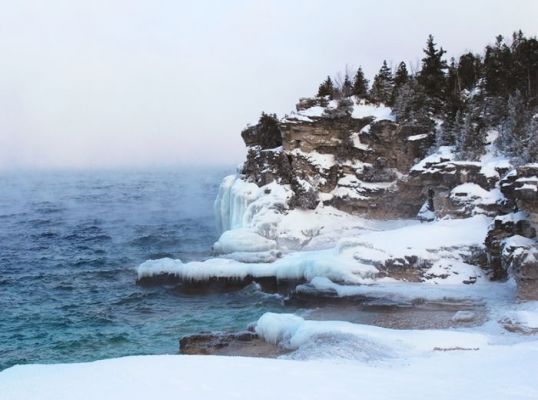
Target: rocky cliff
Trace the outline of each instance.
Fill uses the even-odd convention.
[[[390,109],[382,105],[368,104],[350,98],[337,101],[320,98],[300,100],[294,112],[282,119],[249,127],[241,134],[248,149],[247,159],[241,170],[242,179],[261,187],[273,183],[288,187],[291,192],[287,206],[292,209],[315,209],[321,206],[330,206],[347,213],[374,219],[417,218],[425,221],[446,218],[464,218],[479,214],[495,218],[485,242],[488,260],[481,263],[493,279],[504,279],[512,275],[520,285],[522,296],[538,297],[538,274],[536,234],[538,219],[538,165],[532,164],[514,168],[507,159],[497,153],[494,143],[497,135],[494,129],[489,132],[485,155],[478,161],[457,160],[451,146],[442,146],[433,151],[436,126],[408,122],[401,124],[395,121]]]

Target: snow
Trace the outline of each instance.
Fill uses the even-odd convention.
[[[486,279],[478,267],[467,264],[462,261],[462,254],[466,254],[469,246],[481,247],[491,220],[483,215],[465,219],[443,220],[430,223],[393,222],[376,225],[370,221],[370,228],[385,229],[378,231],[367,230],[368,226],[361,218],[354,221],[356,237],[340,239],[336,247],[319,250],[301,251],[285,254],[271,263],[266,262],[266,251],[275,249],[274,242],[262,240],[256,236],[253,242],[242,247],[234,243],[234,230],[221,243],[221,250],[231,252],[260,251],[262,255],[253,255],[247,260],[257,262],[240,262],[243,259],[215,258],[204,261],[184,263],[180,260],[164,259],[146,261],[137,268],[138,278],[146,278],[163,274],[170,274],[184,280],[204,280],[215,278],[243,279],[248,276],[255,278],[272,277],[279,279],[302,279],[309,281],[316,277],[326,277],[336,282],[357,283],[371,283],[375,278],[378,271],[376,265],[382,264],[391,259],[405,259],[405,257],[415,257],[419,260],[429,260],[432,264],[429,272],[434,283],[455,283],[470,279]],[[311,212],[299,213],[293,213],[290,221],[282,228],[289,236],[295,221],[307,219]],[[319,234],[320,226],[313,223],[310,227],[312,238]],[[252,232],[239,230],[243,234],[245,243]],[[327,233],[333,236],[338,231],[329,229]],[[303,230],[302,235],[310,235]]]
[[[351,117],[356,119],[360,119],[368,117],[372,117],[374,121],[385,120],[394,121],[395,117],[392,113],[392,109],[382,104],[372,104],[362,101],[357,101],[351,97],[350,99],[353,103],[353,107]],[[313,106],[309,108],[291,112],[289,116],[285,120],[285,122],[294,122],[298,121],[305,122],[313,122],[312,118],[321,118],[327,115],[327,111],[335,110],[339,104],[335,99],[328,102],[327,107],[317,106]]]
[[[363,102],[357,103],[355,101],[354,106],[352,113],[352,118],[359,119],[369,117],[374,117],[375,121],[384,120],[394,121],[396,119],[392,113],[392,109],[381,104],[377,105],[371,104],[367,104]]]
[[[494,135],[499,133],[496,131],[489,131],[493,132],[490,138],[491,142],[486,147],[486,153],[482,155],[480,160],[481,168],[480,172],[484,175],[489,178],[498,179],[500,178],[498,170],[509,170],[513,168],[509,160],[504,156],[498,154],[494,140],[497,137]]]
[[[426,201],[421,207],[417,215],[417,218],[422,221],[426,221],[430,222],[435,220],[436,216],[434,211],[430,210],[430,206],[428,201]]]
[[[334,155],[330,154],[322,154],[315,151],[308,152],[308,153],[304,152],[299,149],[295,149],[290,152],[295,155],[301,156],[310,162],[309,163],[322,169],[323,170],[327,170],[331,168],[331,167],[335,165],[335,159]]]
[[[220,399],[225,400],[254,398],[259,400],[292,399],[324,400],[329,399],[343,400],[365,398],[370,400],[434,398],[438,400],[469,399],[509,400],[538,399],[538,387],[535,374],[538,367],[538,346],[535,342],[521,343],[511,346],[483,346],[482,339],[470,336],[467,343],[462,336],[446,335],[446,342],[440,335],[432,342],[446,346],[451,343],[482,346],[479,351],[431,351],[427,357],[411,357],[404,363],[392,365],[329,360],[321,361],[304,361],[212,356],[139,356],[99,361],[91,363],[17,366],[0,373],[0,392],[5,400],[92,400],[96,399],[109,400],[185,399],[194,400]],[[412,337],[406,335],[403,342],[413,344]]]
[[[307,320],[292,314],[285,314],[265,313],[258,321],[255,328],[257,334],[266,341],[290,349],[299,349],[317,336],[323,335],[328,336],[332,334],[344,334],[351,335],[368,343],[379,350],[377,354],[378,358],[410,357],[432,352],[437,348],[467,348],[478,349],[488,346],[489,337],[481,333],[440,330],[400,330],[390,329],[369,325],[355,324],[342,321],[317,321]]]
[[[330,192],[334,197],[343,198],[358,200],[368,200],[368,197],[361,194],[358,188],[343,186],[338,186]]]
[[[529,190],[534,191],[538,191],[538,186],[535,184],[530,184],[526,183],[520,187],[516,188],[516,191]]]
[[[344,252],[355,251],[362,251],[366,249],[375,249],[383,253],[384,257],[404,257],[410,255],[429,258],[432,251],[450,248],[470,246],[483,247],[483,242],[492,219],[479,215],[465,219],[449,219],[426,223],[409,225],[395,229],[378,232],[369,232],[357,238],[348,241]]]
[[[459,322],[469,322],[473,321],[476,317],[475,313],[471,311],[457,311],[452,318],[452,321]]]
[[[360,130],[360,133],[367,134],[371,133],[370,132],[371,126],[371,124],[369,124],[365,126]]]
[[[324,114],[325,108],[320,106],[315,106],[310,108],[302,110],[298,113],[296,114],[301,116],[310,117],[320,117]]]
[[[430,135],[428,134],[419,134],[417,135],[410,136],[406,139],[409,141],[415,141],[424,139],[428,137]]]
[[[277,241],[280,247],[286,249],[293,249],[314,250],[334,248],[340,238],[348,236],[356,236],[370,230],[384,230],[409,224],[414,222],[409,220],[383,221],[366,219],[358,216],[354,216],[332,207],[320,205],[314,210],[305,210],[297,209],[291,210],[284,215],[278,226],[278,236]]]
[[[352,142],[354,147],[359,149],[361,150],[365,150],[365,151],[370,149],[370,147],[366,144],[361,143],[360,137],[360,133],[364,131],[361,130],[361,132],[353,132],[351,135]]]
[[[298,293],[313,294],[320,293],[331,294],[337,297],[354,297],[359,296],[402,304],[415,302],[418,300],[437,301],[480,301],[489,299],[493,296],[495,300],[503,299],[508,302],[514,299],[514,282],[507,282],[502,284],[482,281],[471,286],[460,284],[432,284],[428,282],[405,282],[386,279],[380,280],[367,284],[356,285],[338,284],[325,277],[316,277],[306,284],[298,285],[296,289]]]
[[[358,179],[355,175],[347,174],[338,180],[337,186],[330,192],[333,197],[354,199],[357,200],[368,200],[368,194],[372,192],[387,190],[393,186],[395,182],[365,182]]]
[[[534,310],[532,311],[519,311],[515,314],[516,318],[516,320],[526,327],[534,329],[538,329],[538,310]]]
[[[503,223],[513,222],[515,223],[522,220],[528,219],[528,216],[525,212],[521,211],[517,211],[519,212],[498,216],[494,219],[500,221]]]
[[[234,252],[220,255],[221,258],[229,259],[244,263],[270,263],[276,261],[277,258],[281,257],[281,252],[274,250],[269,251],[249,252]]]
[[[409,329],[398,330],[340,321],[314,321],[290,314],[264,313],[253,327],[264,340],[289,351],[278,359],[210,356],[167,355],[126,357],[85,363],[43,365],[19,365],[0,372],[0,398],[8,400],[88,400],[99,399],[108,400],[187,399],[194,400],[255,398],[259,399],[294,398],[314,400],[332,398],[340,400],[366,398],[371,400],[435,398],[441,400],[455,399],[528,400],[538,398],[538,383],[535,376],[538,365],[538,342],[536,336],[505,332],[496,321],[472,328],[415,330]],[[511,316],[511,320],[530,328],[538,328],[538,301],[519,304],[498,303],[492,309],[495,317]],[[463,322],[470,320],[472,312],[458,310],[453,319]]]
[[[514,235],[507,238],[502,241],[503,248],[507,249],[508,248],[527,247],[531,247],[536,244],[536,240],[532,239],[519,235]]]
[[[499,189],[495,188],[489,191],[474,183],[464,183],[453,188],[450,195],[450,199],[460,202],[469,202],[475,205],[491,205],[496,203],[503,199],[503,196]]]
[[[239,228],[224,232],[219,239],[213,246],[213,250],[217,253],[228,254],[226,253],[243,252],[263,252],[275,249],[276,247],[276,241],[265,238],[261,236],[252,230],[247,228]]]
[[[425,171],[428,167],[430,165],[454,160],[455,157],[454,152],[454,146],[441,146],[437,151],[421,160],[411,168],[411,171]]]
[[[184,263],[180,260],[166,258],[155,260],[148,260],[137,267],[138,279],[166,274],[173,275],[180,279],[190,281],[202,281],[214,278],[244,279],[248,277],[259,278],[274,277],[278,279],[301,280],[310,280],[317,276],[325,276],[336,281],[359,283],[370,281],[377,271],[375,267],[359,263],[351,259],[346,259],[338,256],[333,249],[304,252],[297,252],[285,255],[271,263],[246,263],[224,258],[214,258],[203,261]]]

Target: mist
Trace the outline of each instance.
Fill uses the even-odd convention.
[[[195,2],[126,0],[85,2],[62,0],[10,2],[3,0],[0,21],[0,169],[35,168],[107,168],[240,163],[246,152],[239,133],[249,123],[255,122],[262,110],[283,115],[293,109],[298,98],[315,94],[318,84],[329,74],[361,65],[371,80],[385,58],[394,65],[403,60],[413,66],[419,63],[422,48],[429,33],[448,51],[447,57],[469,50],[478,52],[498,34],[508,35],[520,28],[529,36],[537,35],[538,4],[535,0],[506,1],[349,1],[199,1]]]

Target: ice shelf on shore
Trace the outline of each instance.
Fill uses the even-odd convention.
[[[301,280],[309,281],[317,277],[325,277],[335,282],[354,283],[372,283],[382,266],[389,262],[393,264],[404,263],[406,259],[416,258],[416,262],[429,266],[426,272],[434,283],[459,283],[471,279],[475,282],[486,280],[484,272],[478,267],[465,263],[464,257],[472,247],[481,248],[491,218],[480,215],[465,219],[443,220],[422,224],[412,223],[403,226],[395,225],[384,226],[388,229],[375,231],[366,229],[362,224],[362,233],[350,238],[341,239],[335,247],[321,250],[298,251],[284,254],[279,259],[276,253],[267,253],[276,249],[276,242],[262,237],[250,230],[243,228],[225,232],[215,246],[221,252],[239,255],[235,257],[219,257],[206,260],[186,263],[168,258],[146,261],[137,267],[138,278],[142,279],[165,274],[174,276],[179,279],[199,281],[214,278],[228,278],[235,279],[273,277],[280,279]],[[237,252],[237,248],[247,249],[251,253]],[[308,221],[308,214],[301,216]]]
[[[411,330],[391,329],[368,325],[356,324],[343,321],[320,321],[306,320],[294,314],[287,314],[265,313],[258,321],[256,325],[256,333],[269,343],[277,344],[285,348],[296,350],[321,336],[328,338],[333,336],[335,340],[343,336],[348,336],[364,345],[358,354],[349,354],[346,358],[370,361],[373,358],[380,360],[388,358],[417,356],[442,349],[460,349],[477,350],[487,347],[491,340],[486,334],[477,332],[442,330]],[[353,347],[348,347],[349,352]],[[329,357],[328,353],[323,357]]]

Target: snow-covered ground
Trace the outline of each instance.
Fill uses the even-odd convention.
[[[538,398],[538,382],[535,377],[538,366],[538,342],[536,338],[507,333],[495,333],[495,329],[488,325],[477,330],[395,330],[342,322],[306,321],[296,315],[267,313],[257,322],[256,331],[266,340],[295,351],[283,359],[269,359],[209,356],[140,356],[77,364],[35,365],[15,366],[0,373],[0,398],[7,400],[121,399],[130,400],[154,398],[159,399],[276,399],[400,399],[471,399],[510,400]],[[533,326],[537,323],[538,307],[535,302],[513,310],[513,314]]]
[[[383,104],[375,104],[367,103],[363,100],[358,100],[353,97],[349,97],[348,100],[352,102],[351,109],[351,117],[357,119],[372,117],[374,121],[385,120],[393,121],[395,118],[390,107],[388,107]],[[290,115],[285,118],[285,121],[290,122],[300,121],[305,122],[312,122],[312,118],[319,118],[331,113],[338,108],[338,100],[330,100],[325,108],[319,105],[297,111],[290,112]]]

